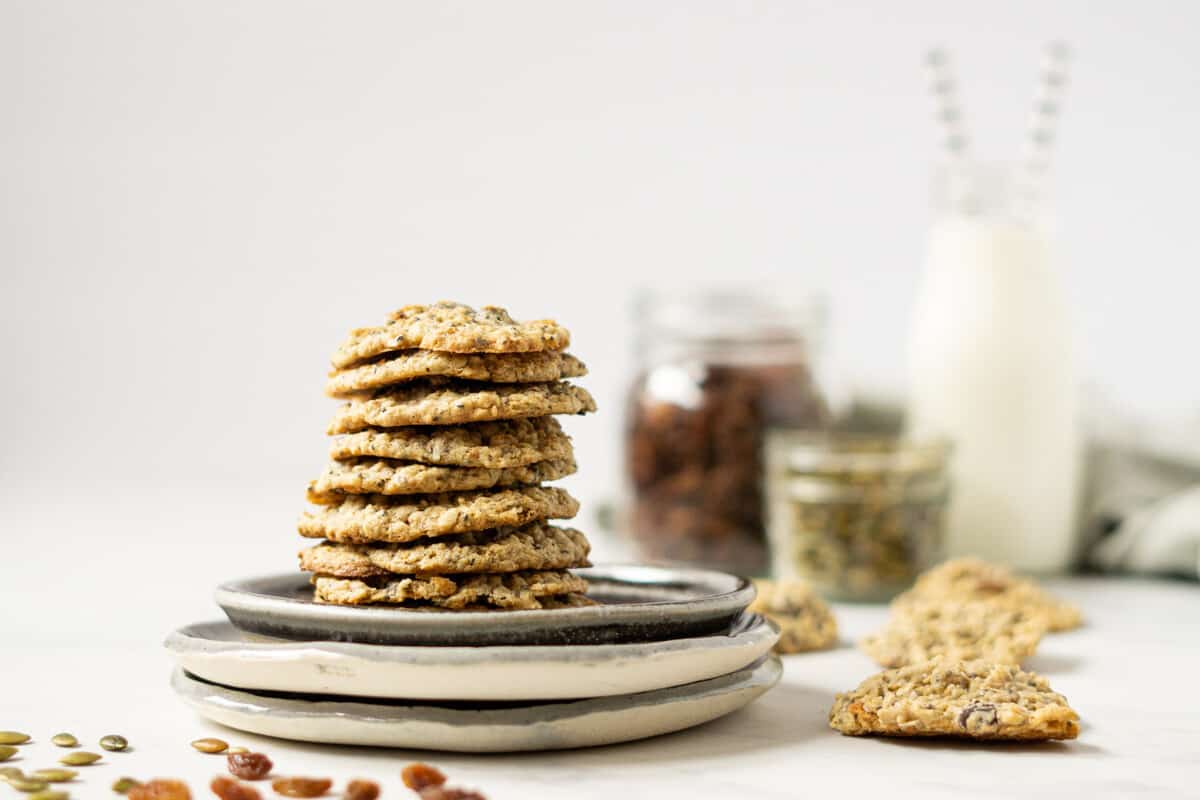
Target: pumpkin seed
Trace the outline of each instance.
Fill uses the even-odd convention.
[[[249,749],[241,746],[234,746],[228,748],[225,752],[229,755],[242,754],[250,753]]]
[[[51,768],[35,770],[28,777],[32,779],[53,783],[65,782],[70,781],[78,775],[78,771],[67,769]]]
[[[10,745],[0,745],[0,761],[6,760],[17,754],[20,750],[18,748]]]
[[[13,731],[0,731],[0,744],[7,745],[17,745],[26,743],[30,740],[30,736],[24,733]]]
[[[68,754],[59,759],[59,763],[69,766],[84,766],[92,764],[100,760],[102,756],[93,752],[81,751],[77,751]]]
[[[25,776],[20,769],[13,767],[0,768],[0,780],[7,781],[13,778],[21,778]]]
[[[48,784],[43,781],[38,781],[26,778],[13,778],[8,781],[9,785],[17,791],[30,793],[42,791],[48,788]]]
[[[69,795],[66,791],[52,790],[44,790],[33,793],[29,796],[28,800],[69,800]]]
[[[140,786],[140,782],[130,777],[122,777],[113,782],[111,789],[115,793],[124,795],[130,791],[135,787]]]
[[[128,746],[128,742],[123,736],[117,735],[106,735],[100,739],[99,743],[102,748],[109,751],[124,751]]]
[[[203,738],[191,742],[191,746],[201,752],[212,754],[224,752],[229,746],[227,742],[216,738]]]
[[[77,747],[79,743],[76,737],[69,733],[64,733],[55,734],[51,739],[51,742],[57,746],[62,747]]]

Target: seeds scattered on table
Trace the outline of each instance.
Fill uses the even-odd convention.
[[[24,733],[13,731],[0,731],[0,744],[5,745],[17,745],[26,743],[30,740],[30,736]]]
[[[271,759],[262,753],[232,753],[227,756],[227,766],[230,773],[239,778],[246,780],[261,780],[269,774],[273,766]]]
[[[77,751],[65,755],[59,759],[59,763],[69,766],[84,766],[93,764],[102,758],[101,754],[85,751]]]
[[[221,800],[261,800],[261,796],[255,788],[224,776],[217,776],[211,781],[210,788]]]
[[[73,734],[63,732],[65,733],[58,733],[51,738],[51,742],[55,745],[61,747],[77,747],[79,744],[78,740]]]
[[[353,780],[348,785],[344,794],[344,800],[376,800],[380,795],[380,787],[376,782],[364,780]]]
[[[78,775],[77,771],[68,769],[50,768],[45,769],[40,769],[30,773],[28,777],[32,779],[52,783],[57,783],[71,781]]]
[[[19,752],[19,748],[9,745],[0,745],[0,762],[8,759]]]
[[[102,748],[109,751],[124,751],[128,746],[128,742],[123,736],[117,735],[106,735],[100,739],[99,743]]]
[[[129,800],[191,800],[191,794],[186,784],[180,781],[172,779],[154,779],[145,784],[133,787],[128,794]]]
[[[111,789],[115,793],[124,795],[130,792],[130,790],[141,785],[140,782],[130,777],[122,777],[113,782]]]
[[[313,798],[323,796],[331,787],[333,782],[329,779],[322,779],[303,777],[292,777],[278,779],[272,782],[272,788],[278,794],[288,797]]]
[[[227,742],[216,738],[202,738],[191,742],[191,746],[197,750],[204,753],[213,754],[221,753],[227,750],[229,746]]]
[[[48,789],[48,783],[44,781],[39,781],[28,778],[11,778],[8,782],[11,787],[20,792],[32,793]]]

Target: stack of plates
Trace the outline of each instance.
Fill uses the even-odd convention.
[[[551,610],[455,613],[313,604],[306,576],[293,574],[234,582],[218,588],[216,598],[230,620],[189,625],[173,633],[165,643],[179,664],[172,681],[176,692],[206,718],[243,731],[301,741],[480,752],[574,748],[633,740],[688,728],[721,717],[753,701],[778,681],[782,667],[771,651],[779,630],[763,617],[745,612],[755,590],[747,580],[713,571],[631,566],[578,570],[590,583],[589,595],[601,605]]]

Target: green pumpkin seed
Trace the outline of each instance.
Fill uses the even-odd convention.
[[[28,777],[32,779],[53,783],[72,781],[79,773],[74,770],[53,768],[35,770]]]
[[[3,761],[7,760],[19,752],[19,748],[9,745],[0,745],[0,761]]]
[[[138,781],[129,777],[121,777],[114,782],[111,788],[113,792],[122,795],[126,794],[134,788],[142,784]]]
[[[228,743],[222,740],[215,738],[201,738],[190,743],[192,747],[201,752],[212,754],[220,753],[228,749]]]
[[[25,776],[20,769],[13,767],[0,768],[0,780],[7,781],[13,778],[21,778]]]
[[[59,759],[59,763],[69,766],[84,766],[92,764],[98,761],[103,757],[99,754],[85,751],[79,751],[70,753]]]
[[[77,747],[79,743],[76,737],[69,733],[64,733],[55,734],[51,739],[51,742],[57,746],[62,747]]]
[[[109,751],[124,751],[128,746],[128,742],[123,736],[117,735],[106,735],[100,739],[99,743],[102,748]]]
[[[9,785],[17,791],[30,793],[42,791],[48,788],[48,784],[43,781],[38,781],[25,778],[15,778],[8,781]]]
[[[30,736],[24,733],[13,731],[0,731],[0,744],[7,745],[17,745],[26,743],[30,740]]]
[[[50,790],[44,790],[33,793],[29,796],[28,800],[69,800],[69,795],[66,791]]]

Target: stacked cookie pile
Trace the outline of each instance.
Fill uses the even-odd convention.
[[[541,485],[576,471],[572,445],[554,415],[594,412],[596,405],[587,391],[565,380],[586,374],[586,366],[565,351],[570,333],[553,321],[516,322],[504,309],[443,302],[428,306],[409,306],[392,313],[384,325],[354,330],[335,354],[326,393],[345,401],[327,431],[334,436],[330,463],[307,491],[316,510],[304,513],[298,525],[301,536],[325,540],[300,552],[300,568],[311,572],[316,602],[352,605],[384,605],[447,610],[549,608],[585,604],[586,581],[567,570],[588,565],[589,542],[578,530],[549,524],[547,520],[572,518],[579,503],[563,489]]]

